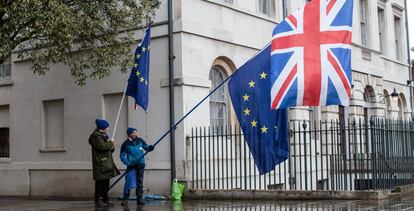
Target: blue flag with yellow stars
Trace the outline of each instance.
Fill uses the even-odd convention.
[[[271,110],[270,95],[271,85],[270,76],[270,68],[271,46],[268,46],[238,69],[233,75],[229,83],[229,91],[233,105],[235,111],[242,129],[246,141],[260,174],[264,174],[273,170],[275,166],[286,160],[289,155],[288,117],[287,110]]]
[[[135,105],[139,105],[147,112],[148,100],[148,93],[149,89],[148,88],[149,75],[150,53],[150,39],[151,29],[149,26],[146,31],[145,36],[140,45],[136,49],[134,56],[134,62],[130,76],[128,80],[128,83],[126,91],[126,95],[135,98]]]

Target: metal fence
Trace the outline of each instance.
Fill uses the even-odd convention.
[[[188,139],[187,159],[189,163],[191,178],[190,184],[193,189],[245,189],[262,190],[266,189],[289,190],[345,190],[390,189],[400,185],[414,183],[414,122],[390,120],[371,120],[367,122],[354,120],[349,122],[327,121],[312,122],[306,121],[290,121],[290,158],[276,166],[273,171],[263,175],[259,174],[244,138],[242,131],[239,127],[198,127],[192,129],[192,134]]]

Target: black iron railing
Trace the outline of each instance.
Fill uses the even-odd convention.
[[[414,122],[390,120],[372,120],[368,122],[360,120],[351,122],[325,121],[314,122],[304,121],[290,121],[290,158],[274,168],[274,170],[264,175],[259,175],[250,152],[239,127],[200,127],[192,129],[192,134],[188,139],[188,158],[191,175],[191,186],[195,189],[255,189],[260,190],[269,189],[292,190],[349,190],[390,189],[400,185],[414,183]]]

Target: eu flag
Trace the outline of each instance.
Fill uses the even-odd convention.
[[[229,90],[233,106],[244,134],[245,141],[246,141],[260,174],[264,174],[271,171],[279,164],[288,158],[289,154],[288,118],[287,114],[287,110],[271,110],[270,95],[271,86],[270,75],[270,68],[271,46],[268,46],[238,69],[233,75],[229,83]]]
[[[126,95],[135,98],[135,104],[141,106],[147,112],[148,100],[148,88],[149,74],[150,52],[150,39],[151,29],[149,26],[146,31],[145,36],[140,45],[136,49],[134,56],[134,62],[130,76],[128,80],[128,83],[126,91]]]

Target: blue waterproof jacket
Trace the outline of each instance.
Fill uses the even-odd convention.
[[[123,163],[127,166],[133,165],[137,165],[136,164],[145,166],[145,159],[143,158],[138,161],[138,160],[148,149],[149,145],[142,139],[137,137],[137,138],[131,141],[130,139],[125,140],[121,147],[120,154],[120,158]]]

